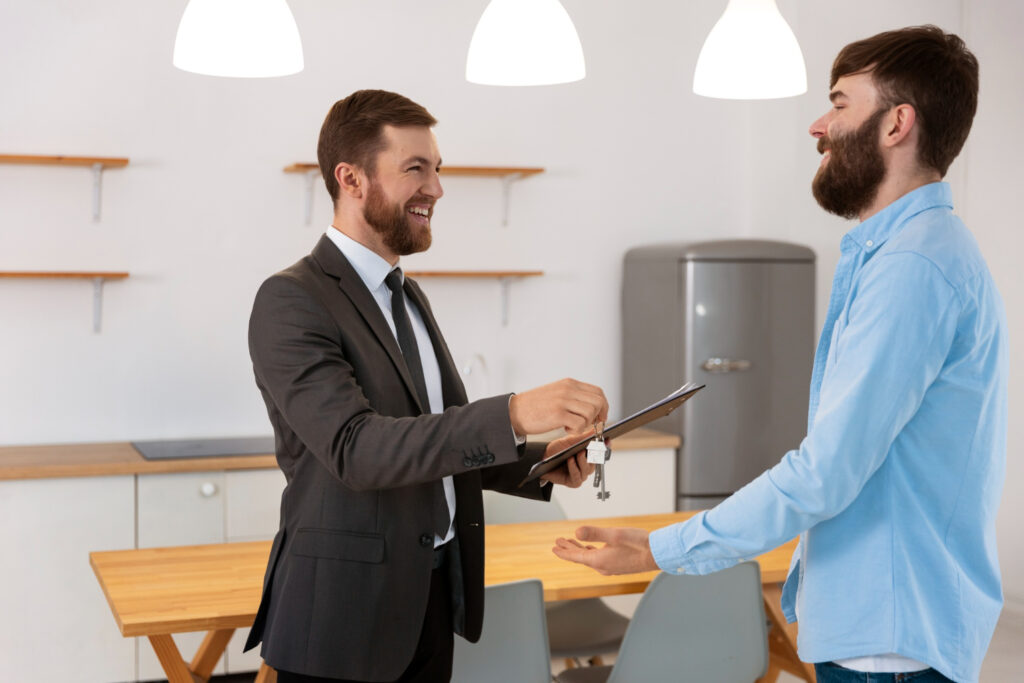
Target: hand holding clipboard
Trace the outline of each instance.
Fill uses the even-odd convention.
[[[603,431],[603,439],[613,439],[668,415],[705,386],[694,383],[687,383],[671,394],[638,412],[605,427]],[[565,449],[535,464],[527,476],[519,485],[519,487],[561,466],[570,457],[586,449],[588,443],[594,439],[595,435],[588,435]]]

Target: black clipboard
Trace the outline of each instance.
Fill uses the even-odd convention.
[[[632,415],[605,427],[603,433],[604,439],[613,439],[670,414],[683,403],[706,386],[693,383],[687,383],[666,397]],[[560,452],[538,462],[531,468],[526,478],[518,485],[519,487],[559,467],[570,457],[586,449],[587,444],[595,438],[591,435],[582,439]]]

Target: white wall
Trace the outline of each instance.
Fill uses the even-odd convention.
[[[408,268],[521,268],[546,270],[546,276],[512,285],[510,326],[501,328],[497,283],[424,282],[457,360],[483,354],[490,373],[469,387],[475,395],[524,388],[570,374],[600,384],[615,404],[619,394],[618,297],[622,254],[635,244],[753,236],[804,242],[819,254],[818,319],[823,317],[840,236],[849,226],[817,209],[808,189],[818,158],[806,127],[826,108],[827,74],[833,55],[847,42],[889,28],[931,21],[963,34],[982,62],[981,106],[972,139],[949,175],[962,212],[979,239],[1006,300],[1015,350],[1020,350],[1022,284],[1014,268],[1021,241],[1009,200],[1022,185],[1019,74],[1024,13],[1020,3],[941,0],[838,2],[779,0],[803,47],[811,90],[802,97],[770,102],[728,102],[695,97],[689,88],[699,47],[725,2],[564,0],[585,47],[589,77],[578,84],[528,89],[496,89],[467,84],[462,77],[467,42],[486,0],[433,2],[292,0],[308,64],[301,75],[271,80],[225,80],[182,73],[169,64],[173,41],[185,0],[145,3],[122,0],[20,2],[0,4],[0,152],[129,156],[131,166],[105,173],[102,222],[90,221],[90,177],[86,170],[0,165],[0,269],[125,269],[133,276],[105,288],[103,333],[91,333],[91,289],[86,282],[0,281],[0,443],[10,444],[262,433],[270,430],[249,369],[245,336],[251,297],[262,278],[307,253],[331,218],[329,202],[319,186],[313,226],[303,225],[301,176],[281,173],[286,163],[314,160],[318,128],[331,102],[361,87],[395,89],[426,105],[441,120],[437,132],[446,164],[543,165],[549,172],[513,185],[510,226],[500,226],[500,183],[488,179],[446,178],[431,252],[407,259]],[[1024,543],[1010,523],[1021,517],[1024,468],[1016,457],[1024,436],[1014,420],[1024,379],[1015,363],[1012,382],[1008,478],[999,532],[1008,594],[1024,597]]]
[[[1013,207],[1024,185],[1024,165],[1021,161],[1024,139],[1021,113],[1024,109],[1024,92],[1019,86],[1024,50],[1021,43],[1024,26],[1024,3],[1006,0],[996,3],[970,3],[965,14],[965,32],[975,49],[981,67],[981,92],[978,113],[965,158],[966,192],[962,203],[966,220],[976,235],[1003,296],[1008,318],[1011,347],[1007,475],[998,524],[999,544],[1007,598],[1024,607],[1024,536],[1021,532],[1021,522],[1024,518],[1024,461],[1021,457],[1024,446],[1024,362],[1024,279],[1021,274],[1021,256],[1024,251],[1024,228]]]

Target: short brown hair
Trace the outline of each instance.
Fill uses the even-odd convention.
[[[979,80],[978,61],[957,35],[946,33],[935,25],[924,25],[885,32],[850,44],[841,50],[832,67],[830,87],[834,87],[840,77],[869,71],[883,99],[883,106],[891,107],[906,103],[914,107],[920,127],[918,153],[920,162],[944,175],[966,141],[976,111]]]
[[[385,125],[402,126],[433,126],[438,122],[424,107],[399,94],[381,90],[359,90],[333,104],[327,115],[321,129],[317,149],[319,166],[328,191],[333,201],[337,201],[339,189],[334,170],[340,162],[346,162],[363,169],[371,176],[375,174],[377,154],[384,148],[383,129]]]

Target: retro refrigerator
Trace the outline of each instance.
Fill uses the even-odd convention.
[[[814,350],[815,255],[811,249],[797,244],[759,240],[730,240],[683,244],[664,244],[634,248],[625,255],[622,297],[622,409],[626,416],[692,380],[708,386],[678,410],[649,427],[680,435],[682,440],[677,463],[677,510],[710,508],[776,463],[789,450],[796,448],[806,433],[808,394]]]

